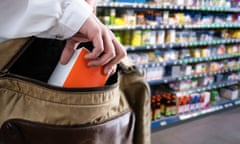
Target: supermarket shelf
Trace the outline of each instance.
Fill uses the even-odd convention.
[[[127,50],[127,51],[132,52],[130,51],[145,50],[164,49],[179,48],[193,47],[198,46],[207,46],[211,45],[226,44],[231,44],[240,43],[240,39],[216,39],[218,40],[213,40],[197,41],[188,42],[178,43],[172,43],[164,44],[154,45],[138,46],[125,46]]]
[[[208,114],[232,107],[240,105],[240,100],[238,99],[236,100],[232,100],[225,102],[223,102],[219,104],[214,105],[209,108],[202,110],[190,113],[179,115],[174,116],[160,119],[161,120],[152,121],[151,126],[152,130],[166,126],[176,123],[184,121],[190,119],[194,118]]]
[[[120,8],[129,9],[144,9],[161,10],[170,10],[193,11],[200,11],[217,12],[233,12],[235,13],[240,12],[240,9],[238,8],[220,7],[200,6],[202,7],[191,6],[173,5],[163,5],[155,4],[137,3],[131,3],[115,2],[111,2],[109,3],[102,3],[97,5],[98,8],[115,8],[122,9]]]
[[[224,23],[222,24],[218,23],[215,23],[211,24],[206,24],[192,25],[184,25],[183,27],[186,29],[214,29],[221,28],[219,29],[224,28],[240,28],[240,25],[236,23]]]
[[[207,24],[189,25],[139,25],[125,26],[109,25],[108,28],[112,30],[159,30],[176,29],[186,29],[184,30],[191,29],[212,29],[233,28],[240,28],[240,24],[234,23],[227,23],[221,24],[215,23],[217,24]]]
[[[205,6],[200,7],[192,6],[189,6],[185,7],[185,10],[201,11],[218,12],[235,12],[233,13],[237,12],[236,13],[240,12],[240,9],[239,8],[235,8],[221,7],[213,7],[209,6],[211,7]]]
[[[184,26],[182,25],[139,25],[127,26],[123,26],[109,25],[108,28],[110,28],[112,30],[159,30],[174,29],[184,29]]]
[[[163,62],[155,62],[143,64],[138,64],[138,67],[143,68],[152,68],[162,66],[171,65],[186,64],[202,62],[212,61],[226,59],[235,58],[240,57],[240,56],[239,52],[238,54],[227,54],[216,56],[205,57],[193,58],[188,58],[175,60],[171,60]]]
[[[197,92],[202,92],[215,89],[221,88],[237,84],[240,82],[238,81],[226,81],[228,82],[223,82],[214,84],[209,86],[199,87],[194,89],[183,91],[179,91],[173,92],[177,95],[175,96],[183,96],[189,94],[191,94]]]
[[[150,85],[153,84],[151,85],[156,84],[160,84],[167,83],[175,81],[188,80],[188,79],[199,78],[207,76],[211,76],[213,75],[227,73],[231,72],[235,72],[240,71],[240,68],[236,68],[232,69],[230,68],[228,69],[222,70],[215,72],[209,72],[201,74],[187,75],[185,75],[177,77],[170,77],[159,79],[153,80],[149,80],[148,82]]]

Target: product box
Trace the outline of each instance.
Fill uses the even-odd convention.
[[[174,77],[178,77],[182,76],[181,66],[172,66],[171,76]]]
[[[185,75],[191,75],[193,71],[192,69],[192,65],[183,65],[181,68],[182,74]]]
[[[238,92],[239,92],[237,87],[235,86],[231,86],[233,87],[229,87],[220,89],[220,95],[225,98],[229,99],[234,100],[238,98]]]
[[[210,101],[211,93],[207,91],[206,92],[202,92],[201,94],[201,98],[202,96],[204,98],[204,102],[203,102],[201,107],[204,108],[208,108],[210,105]]]
[[[59,62],[55,68],[48,81],[49,84],[51,85],[68,88],[74,88],[91,87],[95,87],[104,86],[108,78],[108,75],[105,75],[103,70],[103,66],[99,66],[91,67],[88,66],[88,62],[84,57],[86,54],[90,52],[89,47],[93,48],[92,44],[88,43],[86,43],[86,47],[79,47],[75,52],[69,62],[65,65],[64,65]]]

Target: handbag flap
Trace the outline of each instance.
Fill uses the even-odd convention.
[[[5,41],[1,43],[0,44],[0,72],[2,72],[4,68],[10,61],[19,51],[28,40],[30,38],[21,38],[17,39],[14,39]]]

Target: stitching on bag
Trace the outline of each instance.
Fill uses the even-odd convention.
[[[6,89],[12,91],[16,93],[21,93],[23,95],[27,96],[31,98],[40,100],[41,101],[45,101],[51,103],[66,105],[71,105],[76,106],[74,105],[94,106],[99,105],[99,106],[103,105],[103,106],[108,104],[114,101],[116,101],[116,96],[108,96],[101,98],[103,99],[107,99],[105,98],[109,99],[102,102],[90,104],[85,104],[79,103],[81,104],[69,103],[64,103],[57,101],[52,100],[48,98],[46,99],[42,99],[38,97],[32,96],[27,93],[13,89],[5,87],[1,87]],[[10,79],[12,79],[15,84],[19,86],[18,87],[22,88],[22,85],[29,85],[29,82],[24,80],[10,77],[2,77],[2,79],[6,79],[8,81]],[[38,84],[33,83],[37,90],[46,90],[48,94],[48,90],[51,93],[55,89],[50,89],[43,86],[38,86]],[[107,93],[105,92],[97,91],[93,91],[92,94],[88,94],[91,96],[92,95],[98,94],[99,96]],[[77,95],[78,93],[81,94],[86,94],[89,92],[72,92],[70,93],[75,94]],[[59,92],[65,93],[67,94],[69,92],[62,91],[58,91],[56,90],[54,91]],[[115,90],[110,89],[109,92],[114,93]],[[114,89],[120,87],[118,86],[114,87],[113,87]],[[110,95],[112,94],[107,94]],[[110,97],[112,98],[107,98]],[[62,93],[61,95],[63,95]],[[22,82],[24,83],[21,83]],[[120,98],[120,95],[119,96]]]
[[[57,102],[45,100],[46,99],[42,99],[34,97],[33,97],[28,94],[14,90],[13,89],[5,88],[1,87],[0,89],[1,89],[5,90],[3,89],[13,92],[18,93],[24,96],[25,97],[31,98],[34,99],[41,101],[42,101],[53,104],[57,104],[69,106],[73,106],[84,107],[99,106],[99,107],[102,106],[109,105],[109,104],[114,102],[112,101],[107,102],[100,104],[69,104]]]

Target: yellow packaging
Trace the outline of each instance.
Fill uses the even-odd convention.
[[[174,30],[168,30],[167,33],[166,38],[166,42],[169,43],[175,43],[176,41],[176,31]]]
[[[227,54],[232,54],[233,53],[233,49],[232,46],[227,46],[226,50],[227,52]]]
[[[142,44],[142,32],[139,30],[134,30],[136,31],[133,31],[132,41],[131,44],[132,42],[132,46],[141,46]]]
[[[121,33],[122,41],[121,42],[125,45],[131,45],[132,43],[132,34],[133,32],[129,30],[125,30],[127,31],[122,31]]]
[[[205,49],[201,49],[201,57],[209,57],[210,55],[210,51],[211,50],[207,49],[203,48]]]
[[[176,23],[179,25],[184,25],[185,24],[185,20],[184,13],[176,13],[175,15]]]
[[[199,49],[195,49],[191,50],[191,53],[192,57],[198,58],[196,57],[201,57],[201,53]]]
[[[240,38],[240,30],[235,30],[233,31],[232,32],[232,38]]]

